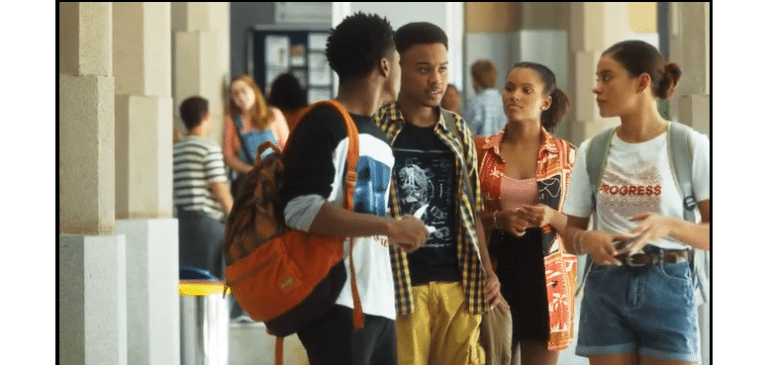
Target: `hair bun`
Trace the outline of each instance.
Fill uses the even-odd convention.
[[[682,74],[680,67],[674,62],[670,62],[665,65],[662,77],[659,84],[658,96],[663,99],[667,99],[671,97],[678,82]]]
[[[682,74],[682,72],[680,68],[677,64],[673,62],[670,62],[665,65],[664,70],[664,76],[669,78],[676,84],[679,80]]]

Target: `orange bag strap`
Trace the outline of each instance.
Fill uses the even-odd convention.
[[[284,338],[282,337],[278,337],[276,338],[275,347],[275,365],[282,365],[284,364],[283,359],[284,361],[283,356]]]
[[[318,108],[325,107],[331,108],[338,112],[344,119],[348,140],[348,149],[346,159],[346,171],[344,180],[345,186],[343,204],[344,209],[354,210],[354,204],[353,199],[355,186],[357,179],[356,168],[359,157],[359,139],[357,127],[351,116],[339,102],[334,100],[325,100],[317,102],[306,108],[299,118],[297,125],[303,120],[305,116]],[[290,143],[293,138],[288,138],[285,149]]]
[[[359,157],[359,139],[357,127],[351,116],[341,104],[334,100],[328,100],[314,104],[320,106],[329,106],[333,108],[343,116],[346,128],[348,139],[348,149],[346,159],[346,164],[347,168],[345,177],[344,204],[345,209],[354,210],[354,203],[353,199],[357,178],[356,168]]]
[[[357,180],[356,168],[359,157],[359,138],[357,128],[351,116],[341,104],[334,100],[328,100],[328,101],[317,103],[331,106],[343,115],[345,121],[349,144],[346,159],[347,172],[345,176],[344,207],[350,211],[354,211],[354,192]],[[353,325],[356,330],[364,327],[364,320],[359,292],[356,283],[356,272],[353,260],[352,251],[354,244],[354,237],[350,237],[350,272],[351,288],[353,299],[353,311],[352,315]]]
[[[356,168],[359,157],[359,139],[357,127],[348,111],[338,101],[332,100],[326,100],[324,101],[316,102],[306,109],[299,119],[299,124],[304,118],[304,116],[318,108],[323,107],[329,107],[335,110],[341,114],[344,120],[346,128],[348,140],[348,149],[346,159],[346,172],[344,178],[345,186],[344,190],[343,207],[348,210],[354,211],[354,192],[357,180]],[[354,244],[354,239],[350,236],[350,272],[351,288],[353,299],[353,311],[352,316],[354,328],[357,329],[363,328],[364,324],[364,320],[359,292],[356,283],[356,274],[352,255],[352,251]],[[286,148],[291,139],[286,144]]]

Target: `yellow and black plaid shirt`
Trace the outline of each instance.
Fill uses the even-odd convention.
[[[472,134],[464,121],[457,115],[456,137],[450,132],[441,112],[440,118],[434,129],[435,133],[450,149],[454,154],[457,188],[457,210],[459,226],[457,232],[457,253],[468,310],[473,314],[481,314],[488,310],[484,292],[486,276],[482,266],[475,223],[476,211],[482,211],[482,201],[477,170],[477,157]],[[406,315],[413,312],[413,295],[407,258],[406,254],[390,246],[392,266],[395,288],[397,311],[399,315]],[[391,146],[392,146],[406,123],[402,113],[394,102],[385,105],[377,112],[375,120],[380,129],[384,131]],[[390,190],[390,205],[391,215],[396,219],[401,216],[395,188],[396,181],[393,179]],[[464,186],[461,165],[466,162],[470,186]],[[471,206],[470,195],[474,196],[475,207]]]

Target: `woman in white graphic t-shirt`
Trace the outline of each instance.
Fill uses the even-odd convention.
[[[586,158],[592,138],[587,140],[580,146],[563,212],[568,215],[565,238],[580,253],[589,254],[590,264],[585,280],[576,354],[590,358],[590,364],[687,364],[700,362],[698,323],[691,268],[692,248],[709,249],[710,194],[709,141],[705,135],[691,131],[690,146],[667,146],[670,124],[657,111],[657,98],[669,99],[682,73],[676,63],[666,63],[656,47],[641,41],[624,41],[611,46],[602,55],[597,65],[597,78],[594,90],[601,117],[620,117],[621,123],[610,137],[605,165],[595,198],[588,174]],[[676,185],[668,152],[680,148],[690,148],[693,156],[691,182],[701,219],[699,223],[685,221],[683,213],[683,199]],[[587,230],[591,214],[596,223],[594,230]]]

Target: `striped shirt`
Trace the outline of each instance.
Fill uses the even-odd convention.
[[[469,311],[473,314],[481,314],[488,310],[484,292],[486,277],[481,260],[475,223],[476,212],[483,210],[477,168],[477,157],[472,134],[460,116],[455,115],[457,120],[456,137],[450,132],[441,113],[440,118],[434,128],[435,133],[453,152],[455,165],[457,193],[457,214],[456,221],[459,226],[456,232],[458,263],[462,278],[462,282]],[[406,253],[397,250],[390,245],[393,275],[395,282],[395,291],[398,315],[406,315],[414,311],[413,305],[414,301]],[[402,113],[395,102],[383,106],[376,115],[376,123],[384,132],[392,146],[406,123]],[[401,214],[393,181],[390,190],[390,213],[395,218],[399,218]],[[461,165],[466,162],[470,186],[464,186],[461,176],[462,170]],[[470,198],[474,194],[475,207],[471,205]]]
[[[173,145],[173,177],[174,205],[180,210],[191,210],[202,211],[217,220],[224,216],[219,203],[210,192],[209,183],[218,181],[227,182],[223,159],[222,150],[214,141],[196,136],[186,136],[183,140]]]

